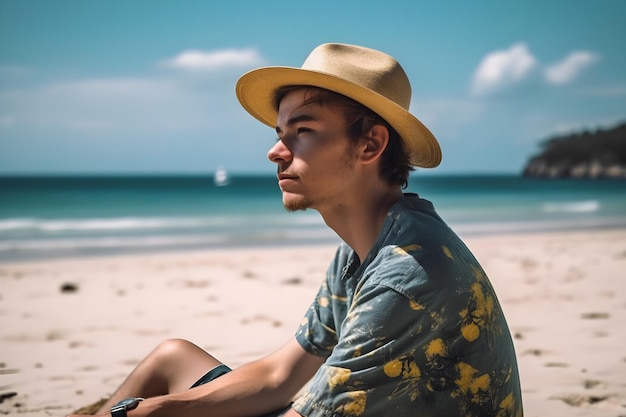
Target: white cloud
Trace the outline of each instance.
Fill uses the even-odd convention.
[[[568,83],[574,80],[586,68],[598,61],[599,57],[598,55],[588,51],[573,51],[566,58],[559,62],[546,68],[544,72],[544,77],[549,84],[560,85]]]
[[[181,53],[175,57],[164,62],[164,66],[187,70],[205,70],[218,69],[230,67],[242,67],[262,64],[265,61],[255,48],[248,48],[246,49],[227,49],[211,51],[189,50]]]
[[[513,44],[509,49],[491,52],[485,56],[479,65],[474,75],[472,86],[472,93],[479,95],[489,94],[510,85],[518,82],[525,78],[537,65],[537,61],[530,52],[525,44],[521,43]]]
[[[190,86],[175,78],[120,78],[76,80],[52,83],[29,89],[16,89],[0,92],[0,107],[10,112],[0,118],[0,127],[9,128],[60,130],[68,132],[120,134],[146,133],[205,132],[228,118],[228,106],[223,103],[235,104],[230,81],[226,84],[223,77],[207,84]]]

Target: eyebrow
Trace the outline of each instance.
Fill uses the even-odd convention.
[[[299,122],[306,121],[315,121],[316,119],[315,117],[309,114],[302,114],[292,118],[287,121],[286,125],[289,126],[293,125]],[[275,127],[277,133],[281,133],[282,129],[278,126]]]

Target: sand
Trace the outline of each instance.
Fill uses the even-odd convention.
[[[334,246],[302,246],[298,247],[218,250],[148,255],[116,256],[0,264],[0,394],[17,392],[0,403],[0,414],[19,414],[25,416],[63,416],[112,392],[139,361],[164,338],[190,339],[233,367],[274,350],[292,335],[313,298],[335,250]],[[518,355],[526,416],[626,416],[626,229],[478,237],[465,239],[489,275],[507,317]]]

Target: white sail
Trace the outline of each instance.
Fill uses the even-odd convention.
[[[224,168],[220,167],[215,171],[214,176],[214,181],[217,186],[223,186],[227,185],[229,181],[227,172]]]

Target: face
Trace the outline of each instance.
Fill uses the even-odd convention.
[[[304,104],[316,92],[304,88],[289,92],[280,102],[276,129],[279,141],[268,151],[268,158],[277,165],[279,186],[283,194],[283,203],[286,209],[292,211],[312,208],[321,211],[340,204],[345,196],[354,171],[355,153],[351,140],[346,135],[345,119],[342,113],[326,105],[322,106],[316,103]]]

